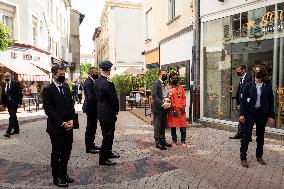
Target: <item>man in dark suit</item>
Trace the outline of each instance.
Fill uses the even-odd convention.
[[[271,83],[265,80],[265,74],[264,70],[261,66],[256,66],[261,69],[257,72],[255,67],[254,75],[254,81],[246,84],[243,91],[243,95],[241,100],[240,111],[240,117],[239,119],[241,123],[244,123],[242,140],[241,141],[240,153],[241,165],[248,168],[247,157],[247,153],[249,142],[251,137],[254,124],[256,124],[256,134],[257,138],[256,140],[257,144],[256,153],[256,158],[259,163],[263,165],[266,165],[265,161],[262,159],[263,153],[264,138],[265,128],[268,121],[272,124],[274,123],[274,97]]]
[[[246,72],[246,68],[247,69],[245,65],[241,65],[237,68],[236,72],[239,77],[240,75],[240,80],[237,91],[236,96],[237,105],[240,106],[240,102],[242,97],[243,89],[247,82],[248,83],[252,81],[251,75],[250,77]],[[239,122],[238,126],[238,130],[234,137],[228,137],[231,139],[240,139],[242,138],[243,128],[243,123]]]
[[[166,147],[171,147],[172,145],[167,143],[165,139],[165,130],[167,123],[167,115],[168,111],[166,110],[170,107],[170,103],[169,103],[164,99],[168,96],[165,84],[164,83],[167,79],[167,72],[164,70],[159,70],[159,79],[153,83],[152,88],[152,92],[151,90],[153,100],[152,109],[154,116],[154,136],[156,148],[160,149],[161,150],[165,150],[168,148]]]
[[[72,148],[73,138],[73,118],[75,113],[74,106],[70,90],[67,84],[65,84],[65,69],[61,66],[57,65],[52,68],[53,82],[45,87],[42,94],[44,111],[48,117],[47,122],[47,130],[46,130],[50,137],[52,146],[51,163],[53,180],[54,184],[60,187],[67,187],[69,182],[70,183],[74,182],[74,179],[68,176],[67,171],[67,166],[70,156]]]
[[[86,153],[93,153],[91,154],[99,153],[100,148],[94,145],[95,136],[97,128],[97,123],[98,119],[97,112],[97,102],[95,94],[94,87],[95,82],[98,78],[98,75],[97,70],[94,66],[89,69],[89,76],[85,81],[83,86],[85,98],[83,106],[83,112],[86,113],[87,117],[87,125],[85,135],[85,141]]]
[[[78,80],[78,87],[77,91],[78,103],[81,104],[82,98],[83,87],[81,82],[82,81]]]
[[[2,85],[1,103],[1,106],[7,107],[8,108],[9,116],[9,126],[4,136],[10,139],[10,135],[17,134],[19,134],[19,126],[16,113],[17,113],[17,109],[21,107],[23,95],[21,87],[19,83],[18,82],[11,79],[11,74],[7,71],[4,75],[4,79],[5,81]]]
[[[74,81],[72,85],[72,94],[71,92],[74,101],[77,102],[78,102],[78,86],[77,81]]]
[[[118,158],[121,156],[112,152],[113,138],[114,140],[115,123],[117,119],[116,115],[118,114],[119,110],[119,103],[114,83],[108,79],[112,67],[112,63],[108,61],[100,63],[99,67],[101,68],[101,75],[96,81],[94,87],[97,100],[97,106],[98,118],[100,122],[103,138],[102,144],[100,152],[99,163],[101,165],[115,165],[116,163],[109,160],[111,158]]]

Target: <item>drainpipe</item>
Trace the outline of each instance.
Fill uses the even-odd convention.
[[[160,48],[161,44],[159,42],[159,57],[158,68],[161,69],[161,53],[160,50],[161,52]]]
[[[194,110],[193,119],[196,123],[200,117],[200,30],[200,0],[194,0],[195,23],[194,38],[195,56],[193,68],[194,70],[194,82],[193,86]]]

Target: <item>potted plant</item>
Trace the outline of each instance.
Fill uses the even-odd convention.
[[[119,99],[120,111],[126,111],[126,94],[129,94],[131,92],[132,88],[132,81],[131,76],[126,75],[122,76],[115,75],[112,80],[116,88],[117,94],[118,92]]]

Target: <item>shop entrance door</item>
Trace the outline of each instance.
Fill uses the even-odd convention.
[[[231,119],[235,121],[238,121],[239,107],[237,107],[237,103],[236,98],[235,98],[238,87],[240,81],[240,77],[236,75],[236,68],[242,64],[246,65],[247,69],[247,74],[252,75],[254,65],[260,65],[264,67],[267,73],[269,80],[272,81],[273,71],[273,46],[274,48],[273,40],[265,40],[261,41],[253,41],[249,42],[232,44],[232,54],[231,58],[232,66],[232,76],[231,81],[233,90],[232,94],[231,107]]]

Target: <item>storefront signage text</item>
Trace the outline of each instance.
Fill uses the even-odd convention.
[[[257,27],[262,27],[264,33],[265,32],[273,32],[277,30],[282,31],[280,30],[284,29],[284,25],[280,23],[284,21],[283,15],[284,11],[283,10],[279,10],[277,11],[272,11],[268,12],[263,15],[261,20],[259,24],[260,25],[256,25],[256,21],[250,20],[249,19],[246,25],[247,25],[248,29],[251,29]]]
[[[260,23],[262,27],[264,27],[268,26],[268,24],[273,22],[276,21],[283,21],[283,10],[280,10],[276,12],[275,11],[271,12],[267,12],[262,18],[262,19],[261,23]]]
[[[11,59],[17,59],[17,53],[13,52],[11,52]]]
[[[32,60],[32,55],[28,54],[23,54],[23,59],[26,60]]]
[[[33,60],[39,62],[40,62],[40,57],[36,56],[34,56]]]

